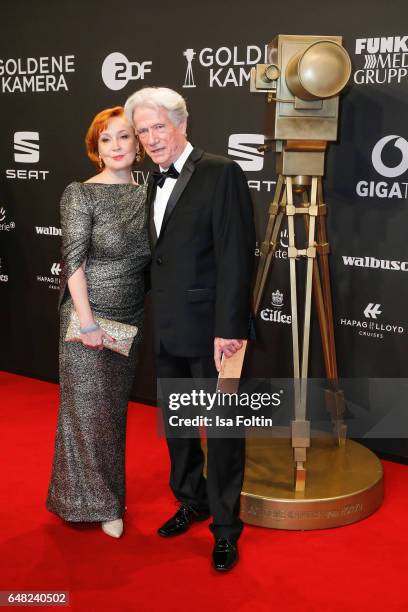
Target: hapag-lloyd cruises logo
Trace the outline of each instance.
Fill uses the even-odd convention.
[[[397,36],[366,38],[362,38],[356,39],[355,51],[356,59],[356,63],[360,66],[355,70],[354,77],[354,82],[358,85],[400,83],[408,79],[408,35],[403,36]]]
[[[394,323],[396,322],[383,321],[381,316],[383,312],[382,304],[369,302],[362,310],[362,314],[364,315],[364,319],[354,319],[346,317],[340,317],[339,321],[340,325],[351,329],[360,336],[362,336],[381,340],[390,335],[401,335],[405,333],[405,329],[400,322]]]
[[[36,278],[37,282],[46,284],[50,290],[58,290],[60,285],[60,278],[59,278],[61,271],[61,267],[60,263],[56,262],[51,264],[48,275],[37,274]],[[52,276],[49,275],[50,272]]]
[[[192,88],[206,84],[210,87],[224,87],[228,86],[241,87],[246,85],[250,79],[250,68],[258,63],[267,63],[267,45],[261,47],[256,45],[239,46],[228,47],[224,46],[215,49],[208,47],[198,50],[191,48],[185,49],[182,53],[187,63],[183,86],[185,88]],[[207,75],[203,79],[203,72]]]

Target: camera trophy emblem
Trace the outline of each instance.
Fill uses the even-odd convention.
[[[194,81],[194,77],[192,67],[192,61],[196,54],[194,50],[190,48],[185,50],[183,54],[187,61],[187,68],[183,88],[192,88],[196,87]]]
[[[270,437],[262,447],[251,446],[252,440],[247,443],[247,471],[242,496],[242,516],[248,523],[287,529],[311,529],[344,525],[368,516],[381,505],[383,497],[382,467],[375,455],[357,443],[346,439],[344,394],[339,387],[335,345],[332,298],[328,255],[330,251],[326,227],[327,205],[324,200],[322,183],[327,145],[337,139],[340,94],[347,84],[351,74],[351,61],[340,36],[314,36],[278,35],[268,46],[268,64],[259,64],[251,70],[250,92],[264,92],[266,99],[265,126],[265,143],[258,150],[275,150],[277,177],[275,193],[269,209],[266,233],[260,248],[260,257],[254,292],[254,313],[258,312],[280,238],[283,218],[287,220],[291,305],[294,411],[290,432],[294,476],[286,477],[287,492],[281,497],[289,460],[282,462],[283,451]],[[314,440],[311,450],[311,429],[307,414],[308,376],[312,294],[318,317],[327,383],[325,402],[333,422],[336,444]],[[223,391],[223,377],[240,378],[246,345],[226,362],[217,387]],[[300,258],[306,261],[304,297],[299,293],[298,280]],[[280,484],[267,496],[266,473],[270,470],[270,486],[274,478]],[[306,478],[309,450],[313,459],[310,477]],[[302,345],[300,345],[300,307],[303,303]],[[279,302],[279,292],[272,296],[273,303]],[[346,513],[346,506],[353,509]]]

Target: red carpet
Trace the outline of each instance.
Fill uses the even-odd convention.
[[[210,566],[212,539],[206,524],[195,525],[188,534],[172,540],[161,540],[155,533],[156,527],[176,509],[167,485],[168,463],[165,444],[156,434],[156,409],[133,404],[130,408],[128,430],[128,495],[125,537],[116,541],[103,534],[98,526],[68,526],[45,510],[44,501],[46,495],[53,447],[59,388],[55,385],[0,372],[1,438],[0,590],[62,590],[70,592],[71,602],[69,609],[84,611],[211,611],[302,611],[408,611],[408,595],[405,583],[408,563],[407,503],[408,499],[408,467],[384,461],[386,496],[384,506],[373,516],[359,523],[344,528],[314,532],[289,532],[247,527],[240,541],[241,563],[228,575],[218,575]]]

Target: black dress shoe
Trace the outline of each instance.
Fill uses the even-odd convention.
[[[213,552],[213,562],[214,568],[218,571],[227,571],[233,568],[238,560],[238,553],[236,543],[231,541],[226,538],[218,538],[216,541]]]
[[[187,504],[181,504],[180,507],[173,517],[172,517],[161,526],[158,530],[158,534],[163,537],[169,537],[179,535],[187,531],[193,523],[203,521],[209,518],[209,513],[201,513],[195,510]]]

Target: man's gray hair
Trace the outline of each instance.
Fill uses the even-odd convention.
[[[161,107],[167,110],[171,122],[178,128],[182,122],[187,120],[188,114],[185,99],[174,90],[164,87],[148,87],[140,90],[131,95],[126,102],[124,108],[126,117],[132,125],[133,123],[133,115],[136,108],[141,107],[147,107],[157,110]]]

